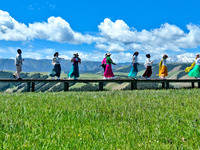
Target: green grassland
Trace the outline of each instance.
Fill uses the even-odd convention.
[[[199,89],[185,90],[153,90],[131,91],[86,92],[71,92],[65,93],[61,92],[47,93],[1,93],[0,102],[0,149],[88,149],[115,149],[113,150],[131,149],[200,149],[200,110]]]

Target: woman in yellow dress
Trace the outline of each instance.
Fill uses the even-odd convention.
[[[167,55],[163,55],[163,59],[160,61],[159,66],[159,75],[161,79],[167,79],[164,77],[168,76],[167,64],[166,59],[169,57]]]

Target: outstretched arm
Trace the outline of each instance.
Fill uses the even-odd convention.
[[[78,58],[79,60],[80,65],[81,64],[81,60],[82,59]]]

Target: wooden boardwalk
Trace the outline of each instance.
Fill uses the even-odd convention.
[[[103,91],[103,84],[106,83],[110,82],[121,83],[127,82],[131,83],[131,90],[136,90],[137,88],[137,84],[140,83],[161,83],[163,89],[169,89],[169,83],[191,83],[191,87],[193,88],[195,87],[194,84],[197,83],[198,83],[198,88],[200,88],[200,80],[194,79],[166,79],[168,80],[154,79],[149,80],[141,79],[103,79],[76,79],[78,80],[70,79],[63,79],[59,80],[47,79],[25,79],[21,80],[11,79],[0,79],[0,83],[5,82],[9,83],[12,82],[23,82],[27,83],[27,92],[31,92],[30,91],[34,92],[35,90],[35,83],[42,82],[50,82],[63,83],[64,85],[64,91],[69,91],[69,83],[88,83],[95,82],[99,83],[99,91]]]

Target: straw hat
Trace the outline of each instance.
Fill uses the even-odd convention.
[[[74,53],[73,55],[75,55],[79,56],[78,53]]]
[[[109,52],[108,51],[107,56],[110,56],[112,54]]]

